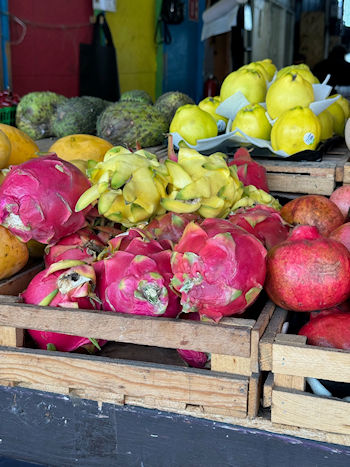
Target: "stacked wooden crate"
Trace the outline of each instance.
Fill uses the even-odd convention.
[[[257,304],[256,319],[236,318],[226,318],[215,325],[210,323],[130,315],[107,312],[36,306],[20,303],[16,293],[26,287],[24,273],[0,284],[0,293],[7,294],[0,297],[0,368],[0,381],[2,385],[27,387],[110,403],[137,405],[210,418],[223,417],[229,420],[256,416],[260,405],[261,387],[261,372],[259,366],[259,342],[275,309],[275,305],[263,297]],[[165,364],[154,359],[152,363],[143,361],[139,351],[137,360],[132,356],[121,359],[106,358],[101,356],[47,351],[23,347],[24,329],[28,328],[91,337],[122,343],[159,348],[176,349],[180,348],[205,352],[211,355],[211,369],[195,369],[182,366],[175,360],[175,365]],[[34,271],[27,273],[28,282]]]

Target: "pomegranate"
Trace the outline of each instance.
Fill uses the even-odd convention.
[[[331,194],[330,199],[334,204],[336,204],[342,213],[345,219],[349,219],[350,199],[350,185],[343,185],[338,188]]]
[[[290,201],[283,206],[280,212],[280,214],[285,221],[292,225],[305,224],[317,227],[321,235],[326,236],[346,221],[339,208],[331,201],[327,197],[320,195],[305,195]]]
[[[340,242],[345,245],[348,250],[350,251],[350,222],[346,222],[348,223],[343,224],[336,229],[332,231],[329,237]]]
[[[271,299],[279,306],[286,309],[297,311],[312,311],[321,310],[333,307],[347,300],[350,296],[350,253],[343,244],[330,238],[322,237],[315,226],[304,226],[295,227],[286,241],[280,243],[269,250],[267,257],[267,272],[265,284],[266,291]]]

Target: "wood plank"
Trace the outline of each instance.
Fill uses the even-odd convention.
[[[206,352],[246,357],[250,357],[250,328],[243,326],[228,326],[219,324],[162,318],[157,318],[99,311],[48,307],[0,302],[0,326],[15,326],[19,328],[66,333],[70,335],[77,335],[114,341],[169,348],[181,348]]]
[[[346,184],[350,184],[350,163],[346,163],[344,166],[344,173],[343,180],[343,184],[348,185]]]
[[[36,262],[33,266],[33,264],[27,266],[21,271],[12,277],[0,281],[0,295],[17,295],[24,291],[24,290],[35,275],[42,270],[44,266],[42,262]]]
[[[104,394],[118,398],[127,396],[147,399],[149,403],[154,398],[154,408],[157,408],[157,401],[161,402],[163,407],[168,403],[174,403],[200,405],[211,407],[212,411],[229,409],[241,414],[242,417],[246,415],[246,410],[248,387],[248,378],[244,377],[224,375],[204,370],[185,369],[164,365],[145,364],[128,361],[120,361],[97,357],[92,357],[75,354],[68,354],[58,352],[50,353],[45,351],[21,349],[12,350],[0,348],[0,373],[2,379],[16,382],[22,386],[33,385],[37,388],[52,387],[67,387],[70,393],[81,394],[87,394],[94,400],[103,401]]]
[[[335,169],[333,175],[315,176],[310,176],[291,174],[283,174],[267,173],[267,177],[268,185],[271,191],[299,193],[302,194],[314,194],[329,195],[334,191],[335,185]]]
[[[307,345],[292,345],[281,343],[275,343],[273,346],[273,360],[272,369],[273,373],[278,374],[307,377],[312,377],[341,382],[350,383],[350,352],[345,350],[331,349]]]
[[[337,165],[335,161],[318,162],[298,161],[290,161],[279,159],[273,160],[263,159],[259,159],[259,163],[264,166],[267,172],[278,173],[304,174],[308,175],[319,176],[329,176],[335,173],[336,164]]]
[[[272,316],[276,306],[271,300],[268,300],[262,311],[259,316],[251,332],[251,366],[252,372],[259,373],[259,342]]]
[[[221,372],[249,376],[252,374],[251,365],[251,359],[242,357],[226,355],[218,354],[211,354],[211,370]]]
[[[274,340],[277,334],[281,332],[283,325],[287,318],[288,311],[278,307],[276,307],[272,317],[259,343],[259,363],[261,371],[272,371],[272,348]]]
[[[272,372],[270,372],[267,377],[264,383],[263,388],[262,407],[267,408],[271,407],[272,401],[272,390],[273,386],[274,376]]]
[[[288,425],[333,433],[337,433],[345,435],[350,435],[350,403],[339,400],[318,397],[310,394],[302,393],[280,389],[273,389],[272,394],[272,408],[271,417],[272,423],[280,423]]]
[[[24,330],[11,327],[2,326],[1,328],[0,326],[0,346],[21,347],[23,346],[24,340]]]
[[[262,388],[262,373],[253,373],[250,378],[249,381],[248,404],[247,414],[249,418],[255,418],[258,413],[260,405],[260,399]]]
[[[305,378],[301,376],[284,375],[278,374],[274,374],[274,387],[293,389],[301,391],[305,391]]]

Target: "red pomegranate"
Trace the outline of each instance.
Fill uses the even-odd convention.
[[[321,310],[333,307],[347,300],[350,296],[350,254],[346,247],[336,240],[322,237],[315,226],[296,226],[288,239],[269,250],[267,257],[267,274],[265,284],[265,288],[270,298],[279,306],[286,309],[297,311],[312,311]]]
[[[339,209],[343,215],[345,219],[349,219],[350,199],[350,185],[343,185],[338,188],[331,194],[330,199],[334,204],[336,204]]]
[[[348,223],[343,224],[336,229],[332,231],[329,237],[342,243],[350,252],[350,222],[346,222]]]
[[[293,225],[303,224],[317,227],[321,235],[327,236],[338,227],[345,222],[345,218],[337,206],[325,196],[319,195],[304,195],[288,202],[281,209],[280,214],[285,221]]]

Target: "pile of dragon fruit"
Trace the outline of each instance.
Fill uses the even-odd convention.
[[[310,343],[350,349],[350,313],[345,305],[350,296],[350,241],[349,226],[345,211],[341,212],[337,202],[320,195],[307,195],[288,202],[280,211],[269,206],[262,205],[240,208],[225,219],[215,218],[202,219],[196,214],[178,214],[169,212],[150,221],[146,226],[121,230],[116,226],[99,226],[97,209],[90,205],[82,212],[75,212],[76,201],[90,185],[89,180],[73,165],[51,155],[27,161],[19,166],[13,166],[0,188],[0,223],[26,242],[32,239],[47,244],[45,252],[45,269],[35,276],[21,296],[25,303],[48,306],[73,308],[90,309],[163,318],[202,320],[218,323],[223,317],[239,315],[252,305],[263,289],[277,305],[289,310],[308,312],[324,311],[316,316],[312,313],[309,321],[300,332],[310,337]],[[41,331],[27,330],[40,349],[52,348],[62,351],[72,351],[82,346],[103,346],[105,342],[88,338]],[[208,358],[206,353],[178,349],[179,354],[191,366],[204,367]],[[261,168],[263,183],[267,185],[265,171]],[[344,206],[344,196],[340,199]]]

